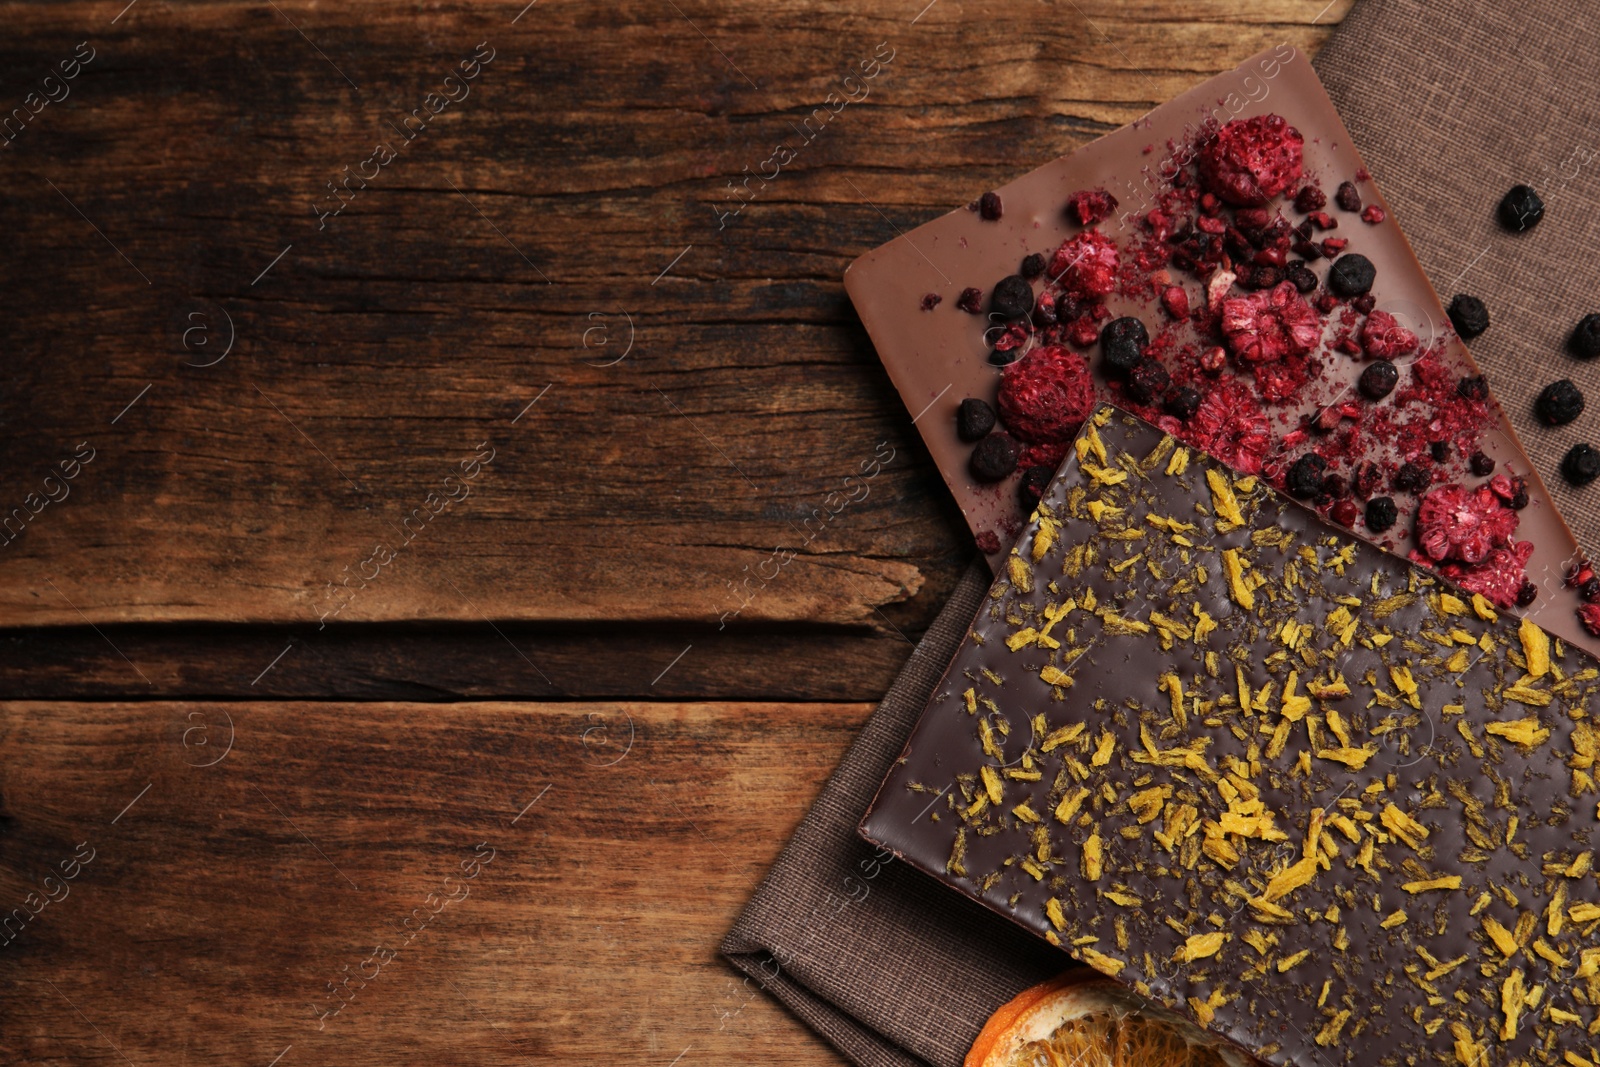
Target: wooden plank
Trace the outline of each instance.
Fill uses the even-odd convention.
[[[142,699],[338,699],[422,701],[595,698],[875,702],[886,692],[921,633],[902,631],[885,615],[880,630],[804,627],[594,625],[555,627],[507,622],[416,625],[386,624],[298,628],[201,624],[52,627],[0,632],[0,676],[10,699],[105,700],[136,694]]]
[[[266,1064],[283,1052],[279,1067],[373,1061],[470,1064],[634,1062],[664,1064],[692,1046],[682,1062],[839,1063],[822,1043],[765,997],[750,998],[714,949],[871,708],[864,705],[606,704],[144,704],[0,704],[0,905],[39,910],[0,947],[0,1022],[10,1063]]]
[[[904,603],[925,624],[965,558],[968,539],[842,294],[838,278],[851,257],[905,228],[1084,141],[1280,38],[1314,48],[1337,13],[1316,1],[1042,9],[997,5],[811,5],[792,0],[728,11],[632,1],[605,8],[504,5],[141,3],[72,3],[8,5],[0,65],[17,73],[6,107],[87,40],[94,53],[62,103],[47,105],[7,142],[0,283],[8,294],[8,355],[0,397],[0,513],[23,531],[0,547],[0,614],[11,624],[53,625],[145,620],[313,623],[339,606],[338,620],[715,620],[739,604],[728,589],[784,552],[795,557],[741,613],[746,621],[875,624],[879,608]],[[882,43],[894,60],[745,211],[728,220],[730,180],[756,168]],[[485,42],[494,55],[465,96],[408,141],[394,128]],[[361,167],[383,140],[396,154],[331,217],[328,185]],[[46,476],[78,462],[64,498],[46,504]],[[482,444],[494,457],[467,483],[460,468]],[[376,576],[353,598],[337,586],[360,570]]]

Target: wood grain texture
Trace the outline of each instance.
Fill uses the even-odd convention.
[[[25,909],[29,893],[58,895],[0,946],[0,1027],[9,1063],[266,1064],[291,1044],[279,1067],[360,1062],[484,1064],[633,1062],[665,1064],[690,1045],[685,1062],[837,1063],[823,1044],[766,998],[753,996],[716,958],[716,944],[871,708],[863,705],[613,704],[142,704],[6,704],[0,710],[0,905]],[[326,984],[377,971],[336,1001]],[[93,852],[72,880],[60,881],[59,863]],[[234,724],[233,746],[211,767],[227,737],[224,711]],[[368,963],[378,945],[396,954]]]
[[[931,6],[776,3],[744,8],[630,2],[619,5],[396,3],[254,5],[93,2],[6,5],[0,64],[16,102],[83,40],[95,51],[63,102],[44,107],[1,150],[9,356],[0,397],[0,516],[24,508],[0,554],[0,609],[9,621],[45,625],[164,620],[311,623],[348,599],[338,620],[712,621],[740,606],[739,622],[810,622],[917,629],[938,607],[969,553],[967,536],[843,295],[838,278],[852,256],[1020,171],[1077,146],[1277,39],[1314,49],[1339,11],[1315,2]],[[729,180],[757,167],[881,43],[894,54],[863,100],[837,115],[759,199],[729,220]],[[433,117],[423,103],[483,41],[493,54],[464,98]],[[81,444],[95,452],[61,499],[31,514],[24,503]],[[396,155],[331,218],[328,184],[360,169],[381,141]],[[795,556],[748,604],[735,590],[777,550]],[[481,442],[495,455],[468,488],[443,488]],[[830,494],[866,486],[868,496],[808,525]],[[404,525],[435,494],[471,491],[427,521]],[[358,570],[378,575],[353,599],[329,589]],[[419,107],[428,126],[406,142],[393,125]],[[881,473],[853,484],[881,446]]]

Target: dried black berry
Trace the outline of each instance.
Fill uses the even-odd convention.
[[[1393,477],[1392,484],[1394,489],[1401,492],[1418,493],[1427,487],[1431,480],[1428,470],[1415,462],[1405,462],[1399,469]]]
[[[1003,431],[984,437],[974,448],[969,461],[969,470],[979,482],[990,483],[1002,480],[1016,468],[1019,455],[1018,443]]]
[[[1202,396],[1196,389],[1189,387],[1180,387],[1169,394],[1164,405],[1166,412],[1181,421],[1188,421],[1198,410],[1202,401]]]
[[[1518,591],[1516,602],[1519,607],[1527,607],[1536,600],[1539,592],[1538,587],[1530,581],[1525,581]]]
[[[1533,189],[1527,185],[1517,185],[1507,192],[1499,204],[1498,212],[1501,223],[1507,228],[1516,232],[1523,232],[1531,228],[1541,220],[1544,212],[1544,204]]]
[[[1518,481],[1515,493],[1507,505],[1513,510],[1521,510],[1527,507],[1530,501],[1528,492],[1525,483]]]
[[[1365,513],[1366,526],[1372,533],[1381,533],[1393,527],[1398,518],[1398,510],[1392,497],[1374,497],[1367,502]]]
[[[1579,595],[1587,602],[1594,602],[1600,598],[1600,578],[1591,577],[1578,586]]]
[[[1458,382],[1457,389],[1458,395],[1465,399],[1479,401],[1486,401],[1489,395],[1487,383],[1484,375],[1475,375],[1461,378]]]
[[[1600,356],[1600,314],[1588,314],[1576,326],[1570,338],[1569,347],[1574,356],[1587,360]]]
[[[1435,462],[1442,463],[1448,459],[1449,455],[1449,443],[1443,440],[1430,441],[1430,454]]]
[[[1574,486],[1583,486],[1588,484],[1600,475],[1600,451],[1585,442],[1572,447],[1563,459],[1561,465],[1561,471],[1567,480]]]
[[[1326,470],[1326,459],[1314,453],[1303,454],[1290,468],[1286,478],[1285,488],[1290,495],[1300,498],[1309,498],[1317,495],[1322,491]]]
[[[1025,257],[1022,261],[1020,271],[1023,277],[1030,279],[1036,278],[1044,273],[1046,266],[1046,257],[1036,252]]]
[[[1483,334],[1489,326],[1489,317],[1486,307],[1480,299],[1466,294],[1459,294],[1453,298],[1447,313],[1458,335],[1466,341]]]
[[[976,287],[968,287],[963,289],[956,302],[956,306],[962,311],[972,314],[980,314],[982,310],[983,291]]]
[[[1017,361],[1024,353],[1023,348],[1014,348],[1007,350],[1003,350],[996,348],[989,353],[988,361],[992,366],[1001,367],[1007,366]]]
[[[1320,496],[1333,499],[1337,499],[1346,495],[1349,489],[1348,483],[1344,477],[1336,473],[1325,475],[1320,488]]]
[[[1353,183],[1346,181],[1340,184],[1335,195],[1335,200],[1339,207],[1344,210],[1354,212],[1360,211],[1362,207],[1362,201],[1358,191]]]
[[[1354,298],[1351,302],[1351,307],[1362,315],[1370,314],[1375,306],[1376,298],[1372,293],[1368,292]]]
[[[1352,482],[1353,491],[1364,499],[1369,498],[1378,488],[1381,482],[1382,473],[1377,464],[1369,460],[1362,460],[1357,467]]]
[[[979,200],[979,214],[983,219],[991,221],[999,220],[1002,216],[1002,203],[998,192],[990,191],[982,194]]]
[[[1170,375],[1163,365],[1154,359],[1142,358],[1130,369],[1128,377],[1128,390],[1131,396],[1140,403],[1148,404],[1152,403],[1164,394],[1170,382]]]
[[[1399,373],[1393,363],[1387,360],[1380,360],[1367,366],[1362,372],[1358,380],[1358,388],[1362,395],[1371,400],[1380,400],[1389,395],[1397,385]]]
[[[1046,466],[1032,466],[1024,469],[1018,488],[1019,499],[1025,511],[1031,513],[1038,505],[1054,474],[1054,470]]]
[[[1112,319],[1102,330],[1100,341],[1103,359],[1109,368],[1115,372],[1127,373],[1142,359],[1142,350],[1148,343],[1149,339],[1146,327],[1139,319],[1129,316]]]
[[[1284,275],[1287,280],[1293,283],[1298,291],[1303,294],[1309,293],[1317,289],[1318,281],[1316,275],[1302,262],[1296,262],[1288,265]]]
[[[1309,185],[1299,190],[1295,197],[1294,204],[1298,211],[1305,213],[1322,209],[1326,204],[1326,195],[1318,188]]]
[[[1242,288],[1254,290],[1272,289],[1286,278],[1284,269],[1273,265],[1260,265],[1244,264],[1237,267],[1237,284]]]
[[[1472,454],[1469,460],[1471,470],[1474,475],[1481,476],[1486,476],[1492,473],[1495,467],[1495,463],[1493,459],[1481,451],[1477,451]]]
[[[1032,288],[1028,280],[1020,275],[1011,275],[1003,279],[996,285],[991,298],[991,312],[1007,320],[1013,320],[1025,317],[1032,311],[1034,300]]]
[[[1565,425],[1576,419],[1584,411],[1585,401],[1583,394],[1571,380],[1563,379],[1552,383],[1544,388],[1536,399],[1535,410],[1542,421],[1551,426]]]
[[[958,408],[957,417],[957,433],[961,440],[968,442],[975,442],[986,436],[994,428],[996,421],[996,412],[990,404],[981,399],[967,398],[962,401]]]
[[[1348,297],[1358,296],[1369,291],[1375,278],[1375,267],[1368,258],[1357,253],[1347,253],[1334,261],[1328,276],[1328,284],[1330,289],[1339,296]]]

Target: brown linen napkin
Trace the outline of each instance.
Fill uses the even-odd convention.
[[[980,556],[972,564],[721,946],[731,961],[837,1047],[852,1062],[868,1067],[959,1064],[989,1014],[1018,991],[1060,971],[1072,961],[1059,951],[927,877],[884,856],[857,836],[856,826],[972,622],[992,579]]]
[[[1314,63],[1444,303],[1459,291],[1473,293],[1488,304],[1493,325],[1469,346],[1580,541],[1592,546],[1600,529],[1600,482],[1586,492],[1568,488],[1556,470],[1568,446],[1586,438],[1600,444],[1600,360],[1587,365],[1564,353],[1565,338],[1579,317],[1600,308],[1593,202],[1600,173],[1600,38],[1572,24],[1571,12],[1551,0],[1522,5],[1439,5],[1417,0],[1363,0]],[[974,563],[727,938],[721,951],[858,1065],[956,1067],[991,1011],[1023,988],[1062,969],[1070,960],[969,900],[899,864],[881,865],[854,829],[952,656],[991,579],[980,561]],[[1590,395],[1595,409],[1561,430],[1544,429],[1532,415],[1532,399],[1546,383],[1568,376]],[[1519,182],[1534,185],[1547,205],[1545,219],[1528,234],[1508,234],[1494,219],[1503,192]]]

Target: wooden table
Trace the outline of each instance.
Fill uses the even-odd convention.
[[[971,556],[970,539],[841,290],[852,257],[1283,39],[1315,51],[1350,0],[1020,4],[799,4],[354,3],[72,0],[6,5],[0,138],[6,354],[0,420],[0,860],[0,1056],[8,1063],[169,1064],[838,1062],[827,1046],[765,998],[751,999],[714,952],[725,930]],[[730,188],[873,53],[894,57],[855,102],[741,211]],[[859,500],[764,585],[748,576],[873,452],[894,457]]]

